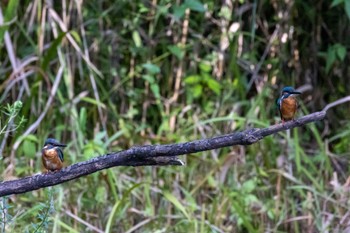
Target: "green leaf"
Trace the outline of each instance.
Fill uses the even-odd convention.
[[[345,11],[347,15],[349,20],[350,20],[350,0],[345,0]]]
[[[179,20],[180,19],[184,16],[186,10],[186,6],[184,5],[180,5],[182,6],[174,6],[173,10],[173,14],[175,18],[175,19]]]
[[[142,47],[142,42],[139,32],[138,34],[138,30],[137,32],[136,30],[132,32],[132,37],[136,47],[138,47],[136,48]]]
[[[79,118],[79,123],[81,131],[83,131],[85,133],[87,118],[87,112],[85,107],[82,107],[80,111]]]
[[[336,6],[344,2],[344,0],[333,0],[331,6],[332,7]]]
[[[143,79],[151,84],[155,82],[155,80],[154,76],[150,75],[146,75],[148,74],[140,76],[143,78]]]
[[[158,5],[157,6],[157,11],[159,15],[168,15],[169,11],[169,6],[165,5],[166,6]]]
[[[189,75],[191,76],[187,76],[184,80],[185,84],[196,84],[200,82],[201,78],[201,76],[199,75]]]
[[[202,85],[197,84],[196,86],[195,84],[195,86],[191,88],[193,96],[195,97],[193,98],[197,98],[201,96],[202,94],[202,89],[203,89]]]
[[[86,145],[83,149],[83,155],[86,160],[89,159],[94,156],[95,152],[93,148],[87,145],[87,147]]]
[[[220,93],[221,87],[220,83],[215,80],[216,79],[210,78],[212,79],[208,79],[207,82],[208,87],[214,92],[215,92],[215,94],[219,95]]]
[[[17,9],[19,1],[20,0],[10,0],[7,5],[4,20],[5,18],[5,22],[8,22],[9,21],[16,16]]]
[[[69,32],[70,34],[74,39],[77,43],[79,45],[83,44],[82,43],[81,38],[78,32],[74,30],[72,30]]]
[[[269,219],[274,220],[275,218],[274,211],[273,210],[269,210],[268,209],[267,214],[269,218]]]
[[[143,4],[141,3],[137,6],[139,6],[138,12],[141,13],[146,13],[150,11],[150,8],[147,7]]]
[[[326,63],[326,73],[328,74],[336,59],[336,55],[335,51],[333,47],[329,47],[327,52]]]
[[[207,73],[211,71],[212,68],[209,62],[202,61],[204,62],[200,62],[199,66],[200,70]]]
[[[101,102],[89,97],[85,97],[81,98],[81,100],[92,104],[95,105],[97,105],[103,108],[106,108],[105,104],[104,104]]]
[[[19,100],[15,101],[15,103],[13,105],[14,111],[18,112],[21,108],[22,108],[23,104],[20,100]]]
[[[144,63],[146,64],[142,64],[142,67],[146,69],[150,74],[156,74],[160,73],[160,69],[157,65],[150,63]]]
[[[4,35],[8,28],[10,26],[5,24],[11,23],[13,23],[9,21],[12,21],[16,16],[19,0],[10,0],[7,5],[6,10],[5,8],[4,20],[4,24],[7,26],[0,26],[0,44],[1,44],[4,38]],[[1,6],[2,6],[1,4],[0,5]],[[0,8],[1,9],[2,7]]]
[[[248,205],[255,202],[259,202],[258,198],[254,195],[252,194],[246,194],[244,197],[244,201],[246,205]]]
[[[37,136],[33,135],[34,134],[30,134],[26,136],[25,139],[28,140],[32,141],[37,143],[38,141],[38,140]]]
[[[156,99],[160,99],[160,92],[159,85],[155,83],[153,83],[153,85],[152,83],[150,87],[152,91],[152,92],[154,95]]]
[[[44,71],[46,71],[47,68],[51,61],[56,57],[57,57],[57,49],[58,47],[61,43],[63,38],[66,36],[66,32],[64,32],[60,34],[59,35],[53,42],[50,47],[47,51],[45,55],[42,60],[42,64],[41,66]]]
[[[196,0],[185,0],[184,5],[185,5],[187,9],[188,8],[194,11],[201,12],[205,12],[205,8],[203,4],[200,1]]]
[[[179,46],[173,45],[171,45],[167,47],[169,51],[179,59],[182,59],[183,58],[185,53],[184,52]]]
[[[344,61],[346,54],[347,50],[346,52],[346,47],[342,46],[344,45],[339,44],[338,43],[336,47],[336,51],[337,57],[338,57],[340,61]]]
[[[185,207],[180,203],[176,197],[169,192],[167,191],[163,191],[163,194],[165,198],[169,201],[178,209],[185,215],[188,220],[190,220],[190,216],[187,212]]]
[[[208,182],[209,186],[214,188],[218,186],[218,181],[211,175],[209,175],[207,181],[208,179]]]
[[[249,180],[244,182],[241,189],[242,189],[243,192],[247,193],[251,193],[256,187],[256,181],[252,179]]]
[[[228,6],[224,5],[221,9],[219,13],[219,16],[225,18],[227,20],[231,20],[232,14],[232,12]]]

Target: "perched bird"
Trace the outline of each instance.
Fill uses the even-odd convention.
[[[282,90],[282,94],[280,98],[277,101],[277,103],[279,110],[282,122],[293,120],[297,109],[298,105],[297,101],[295,97],[296,94],[301,94],[301,92],[299,92],[295,91],[293,87],[284,87]]]
[[[66,145],[61,143],[56,140],[52,138],[48,138],[45,142],[44,146],[42,150],[42,163],[46,170],[46,174],[48,172],[54,171],[52,172],[62,169],[63,165],[64,158],[62,150],[60,147],[66,147]]]

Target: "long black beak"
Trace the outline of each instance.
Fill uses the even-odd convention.
[[[55,143],[54,146],[63,147],[67,147],[67,145],[59,143]]]
[[[292,94],[301,94],[301,92],[293,91],[294,92],[289,92]]]

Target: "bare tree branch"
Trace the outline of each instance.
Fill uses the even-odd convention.
[[[287,122],[283,124],[278,124],[262,129],[254,128],[243,131],[211,138],[182,143],[162,145],[150,145],[134,147],[123,151],[110,153],[102,156],[97,157],[87,161],[74,164],[54,173],[45,174],[41,174],[10,181],[5,181],[0,183],[0,197],[12,194],[18,194],[62,183],[108,168],[118,166],[142,166],[175,165],[184,165],[184,163],[175,156],[181,155],[209,150],[236,145],[249,145],[255,143],[263,138],[267,136],[284,130],[302,126],[308,123],[323,120],[327,113],[324,111],[313,113],[292,121]]]
[[[346,102],[350,102],[350,96],[345,96],[347,97],[344,97],[333,102],[326,105],[322,111],[327,111],[331,108],[344,103]]]

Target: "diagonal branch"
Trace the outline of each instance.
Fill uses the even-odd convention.
[[[162,145],[150,145],[134,147],[123,151],[110,153],[102,156],[97,157],[87,161],[74,164],[54,173],[45,174],[41,174],[10,181],[5,181],[0,183],[0,197],[12,194],[18,194],[62,183],[108,168],[118,166],[148,166],[171,165],[184,165],[184,163],[175,156],[181,155],[209,150],[236,145],[249,145],[254,143],[269,135],[285,130],[302,126],[308,123],[325,119],[326,112],[322,111],[313,113],[292,121],[287,122],[283,124],[276,124],[264,129],[254,128],[243,131],[211,138],[182,143]]]

